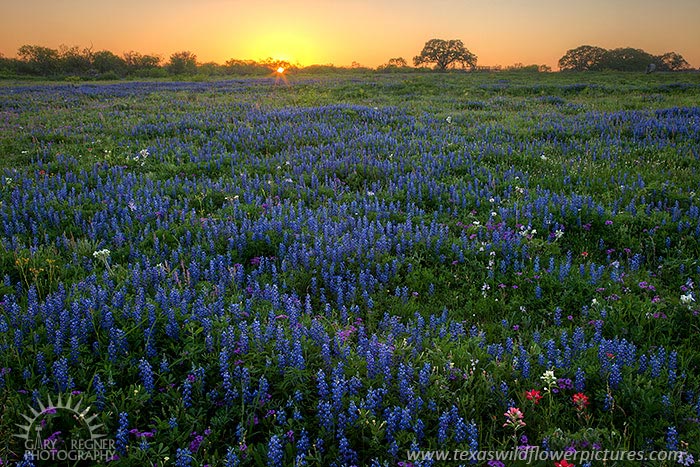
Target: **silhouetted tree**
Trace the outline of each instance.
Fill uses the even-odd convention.
[[[229,59],[231,60],[226,61],[224,67],[229,74],[240,75],[266,75],[270,73],[270,69],[266,66],[260,64],[252,60]]]
[[[657,70],[662,71],[680,71],[692,69],[691,68],[690,64],[679,54],[675,52],[669,52],[657,57]]]
[[[657,58],[641,49],[629,48],[619,48],[606,51],[601,58],[599,63],[595,69],[605,70],[626,71],[635,71],[642,72],[646,70],[649,64],[657,62]]]
[[[102,74],[111,73],[120,76],[125,74],[127,66],[125,60],[111,52],[106,50],[94,52],[92,59],[92,66],[97,72]]]
[[[24,65],[23,69],[32,74],[47,76],[53,75],[58,71],[59,61],[59,54],[57,50],[46,47],[33,45],[23,45],[18,50],[18,56]]]
[[[197,67],[197,73],[207,76],[220,76],[225,74],[226,68],[214,62],[209,62],[201,64]]]
[[[406,60],[402,57],[395,58],[391,58],[388,62],[377,67],[377,70],[381,72],[391,72],[404,71],[408,68],[408,64]]]
[[[166,68],[170,74],[195,74],[197,71],[197,66],[196,55],[189,51],[180,51],[172,54]]]
[[[477,61],[477,56],[471,53],[464,45],[461,40],[452,40],[432,39],[427,41],[421,53],[413,58],[414,65],[417,66],[434,63],[437,70],[443,71],[450,67],[454,68],[458,64],[465,68],[475,68]]]
[[[559,61],[559,66],[562,71],[570,70],[575,71],[602,70],[625,71],[669,71],[686,70],[691,68],[687,61],[679,54],[675,52],[669,52],[660,56],[655,56],[643,50],[628,47],[609,50],[598,47],[585,45],[568,51]]]
[[[91,49],[86,49],[80,50],[77,46],[69,47],[61,44],[58,51],[59,55],[59,69],[62,74],[66,74],[85,75],[92,69],[92,53]]]
[[[0,72],[5,73],[11,73],[15,71],[15,65],[12,60],[7,58],[1,53],[0,54]]]
[[[552,71],[550,67],[546,65],[536,65],[538,64],[525,65],[521,63],[515,63],[514,65],[506,67],[506,71],[515,71],[532,73],[543,72],[547,72]]]
[[[265,67],[274,72],[281,68],[285,70],[290,71],[295,68],[289,61],[283,60],[273,59],[271,56],[266,59],[261,61],[259,64]]]
[[[564,56],[560,59],[558,63],[560,70],[565,71],[585,71],[594,70],[598,68],[603,57],[607,51],[606,49],[594,46],[584,45],[573,49],[568,50]]]
[[[393,58],[389,59],[388,64],[390,66],[394,66],[399,68],[403,68],[408,66],[407,61],[402,57],[396,57],[398,58]]]
[[[138,52],[132,51],[124,53],[124,60],[129,71],[134,71],[157,68],[160,64],[161,60],[160,57],[149,55],[143,55]]]

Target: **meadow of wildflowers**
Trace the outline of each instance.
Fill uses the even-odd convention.
[[[547,75],[445,75],[290,79],[288,84],[251,80],[204,83],[137,83],[58,85],[3,85],[0,89],[0,401],[0,464],[19,463],[27,449],[17,434],[27,410],[61,394],[84,400],[115,444],[111,465],[237,466],[246,465],[405,466],[408,449],[585,449],[680,450],[686,464],[700,453],[700,307],[696,291],[700,280],[700,78],[696,75]],[[55,429],[51,440],[66,444],[75,434]],[[50,465],[25,458],[20,465]]]

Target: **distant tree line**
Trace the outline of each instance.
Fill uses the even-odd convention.
[[[133,51],[126,52],[120,56],[106,50],[94,51],[90,48],[68,47],[62,46],[57,49],[34,45],[23,45],[18,49],[17,58],[8,58],[0,55],[0,76],[71,77],[101,79],[118,79],[128,77],[163,77],[179,75],[204,75],[213,76],[236,75],[267,75],[281,67],[288,71],[296,68],[287,61],[268,59],[260,61],[230,59],[223,64],[211,63],[199,63],[195,54],[189,51],[174,52],[167,61],[156,55],[148,55]]]
[[[348,68],[325,65],[296,66],[288,62],[270,58],[260,61],[231,59],[222,64],[211,62],[199,63],[195,54],[189,51],[174,52],[166,62],[159,56],[130,51],[120,56],[106,50],[94,51],[90,48],[60,46],[56,49],[35,45],[23,45],[18,49],[17,58],[0,57],[0,77],[31,76],[46,78],[118,79],[130,77],[207,76],[268,76],[280,67],[288,71],[302,71],[310,73],[326,73],[347,70],[362,72],[374,71],[355,62]],[[609,50],[597,47],[585,45],[568,51],[559,61],[561,71],[590,71],[605,70],[628,71],[649,71],[650,67],[657,71],[678,71],[691,69],[688,63],[679,53],[671,52],[658,56],[654,56],[640,49],[624,48]],[[421,71],[431,69],[438,71],[458,70],[479,71],[500,71],[547,72],[552,70],[547,65],[524,65],[520,63],[505,67],[477,67],[477,56],[470,52],[460,40],[431,39],[427,41],[421,53],[413,58],[413,68],[404,57],[390,58],[388,62],[377,67],[376,71],[385,73]]]
[[[675,52],[669,52],[659,56],[655,56],[641,49],[629,48],[620,48],[609,50],[600,47],[585,45],[569,50],[559,61],[559,68],[563,71],[602,71],[606,70],[617,71],[683,71],[692,69],[689,63],[679,54]]]

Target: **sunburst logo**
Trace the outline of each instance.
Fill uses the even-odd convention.
[[[81,399],[74,400],[72,395],[65,400],[59,395],[56,402],[49,395],[48,404],[38,401],[39,409],[29,406],[29,413],[20,414],[27,424],[15,424],[23,431],[13,436],[24,440],[25,458],[54,462],[56,461],[107,460],[115,454],[115,439],[104,439],[107,435],[102,432],[104,425],[98,422],[98,414],[90,414],[90,406],[83,408]]]

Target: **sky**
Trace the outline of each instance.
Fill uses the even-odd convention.
[[[173,52],[186,51],[194,52],[199,62],[223,63],[231,58],[261,60],[269,57],[303,65],[320,64],[378,66],[395,57],[403,57],[410,63],[430,38],[460,39],[484,66],[523,64],[549,65],[556,71],[558,59],[571,49],[585,44],[606,48],[635,47],[656,55],[671,51],[679,52],[693,67],[700,67],[700,0],[320,0],[281,1],[197,0],[0,0],[0,54],[13,58],[21,45],[38,45],[57,49],[62,45],[111,51],[119,55],[131,51],[161,56],[165,62]]]

